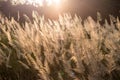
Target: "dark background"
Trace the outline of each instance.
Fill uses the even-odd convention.
[[[20,5],[12,5],[9,1],[5,2],[4,1],[0,2],[0,10],[4,15],[8,17],[8,18],[12,16],[12,18],[13,16],[16,20],[18,15],[18,10],[19,12],[21,17],[21,21],[23,21],[22,16],[23,18],[23,14],[25,14],[29,16],[31,19],[32,17],[31,15],[33,10],[38,12],[40,15],[44,15],[47,18],[53,19],[57,19],[59,14],[67,13],[71,13],[71,15],[72,15],[76,14],[80,16],[84,19],[88,16],[92,16],[95,20],[97,13],[98,12],[100,12],[103,18],[109,18],[109,16],[110,14],[115,16],[116,17],[120,17],[120,0],[67,0],[70,2],[64,3],[63,4],[61,9],[58,9],[54,6],[47,7],[49,6],[38,7],[38,8],[31,5],[25,5],[27,4],[22,5],[18,4]]]

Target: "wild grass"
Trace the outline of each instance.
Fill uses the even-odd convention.
[[[33,15],[33,22],[30,21],[28,16],[26,19],[26,23],[22,25],[13,18],[9,19],[1,16],[0,21],[0,80],[119,80],[120,78],[120,21],[119,17],[117,18],[112,17],[114,16],[110,16],[110,25],[106,19],[104,24],[100,24],[100,20],[99,19],[96,21],[89,17],[85,20],[83,20],[78,16],[75,15],[73,18],[70,14],[65,14],[61,16],[60,15],[58,20],[45,20],[43,16],[40,16],[34,12]]]

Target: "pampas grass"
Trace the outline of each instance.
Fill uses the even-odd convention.
[[[0,23],[0,80],[119,80],[120,78],[120,22],[119,17],[117,18],[112,17],[114,16],[110,16],[110,25],[106,19],[105,23],[101,25],[100,20],[96,21],[89,17],[85,20],[84,21],[79,17],[75,15],[73,18],[70,14],[68,14],[60,15],[58,20],[45,20],[44,16],[39,16],[37,13],[33,12],[33,23],[27,16],[25,24],[21,24],[12,18],[9,20],[8,18],[4,17],[1,16]]]

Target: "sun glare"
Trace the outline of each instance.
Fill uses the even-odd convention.
[[[41,6],[41,7],[45,5],[49,6],[53,6],[57,8],[59,8],[63,6],[63,4],[68,3],[69,0],[11,0],[11,1],[13,5],[22,4],[32,5],[37,7]]]
[[[60,1],[62,0],[52,0],[56,3],[54,4],[58,4],[57,5],[61,3]]]
[[[36,5],[43,6],[44,1],[45,1],[45,2],[48,6],[55,5],[60,5],[61,4],[61,0],[28,0],[27,1],[28,4]]]
[[[53,4],[53,0],[46,0],[47,5],[49,6]]]
[[[43,6],[43,0],[27,0],[27,3],[30,4],[36,5]]]

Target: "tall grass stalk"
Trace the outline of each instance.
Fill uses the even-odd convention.
[[[105,22],[102,26],[99,20],[97,21],[94,20],[90,17],[83,21],[80,17],[75,15],[73,18],[70,14],[65,14],[61,16],[60,15],[58,20],[45,20],[45,18],[35,13],[33,13],[33,18],[34,18],[33,22],[30,21],[28,16],[26,23],[22,24],[22,25],[13,18],[9,19],[1,16],[0,23],[0,80],[119,80],[120,78],[120,21],[119,17],[117,18],[112,17],[114,16],[110,16],[110,25],[106,19]]]

